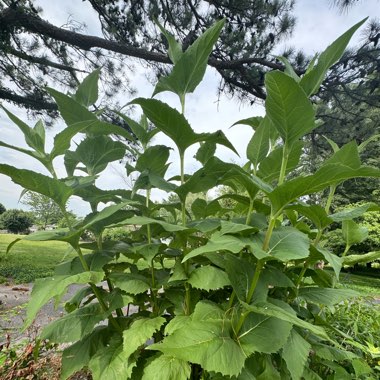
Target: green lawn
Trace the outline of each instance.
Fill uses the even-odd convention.
[[[51,241],[47,242],[42,242],[20,241],[16,243],[8,254],[5,253],[9,243],[23,236],[10,234],[0,234],[0,282],[5,282],[9,280],[16,283],[25,283],[32,282],[37,278],[49,276],[53,274],[54,267],[63,260],[65,260],[75,256],[67,243]]]
[[[340,275],[340,281],[342,285],[366,294],[380,295],[380,277],[372,277],[368,276],[351,274],[342,272]]]

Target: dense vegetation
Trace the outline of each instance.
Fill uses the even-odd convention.
[[[371,353],[357,347],[354,338],[339,329],[330,313],[341,313],[339,305],[361,295],[353,290],[337,286],[342,266],[379,259],[380,251],[363,255],[348,255],[350,247],[364,238],[363,229],[353,220],[375,206],[366,204],[338,212],[330,212],[336,187],[346,180],[359,177],[380,178],[380,170],[360,163],[360,147],[353,141],[340,147],[333,145],[333,152],[317,170],[308,175],[298,175],[297,171],[304,146],[304,137],[316,128],[315,111],[309,98],[317,92],[328,70],[341,56],[352,35],[365,21],[358,23],[328,47],[300,78],[289,63],[285,72],[273,71],[265,76],[266,115],[237,122],[251,125],[254,132],[247,149],[248,163],[242,167],[215,157],[216,145],[236,151],[222,132],[196,133],[186,119],[186,97],[196,89],[205,72],[209,56],[224,25],[221,19],[203,34],[183,53],[181,45],[163,28],[169,47],[169,56],[174,65],[173,70],[158,81],[152,98],[137,98],[130,103],[140,106],[144,115],[139,123],[120,113],[128,123],[133,133],[99,119],[99,112],[93,113],[88,108],[97,102],[99,69],[89,75],[71,97],[51,88],[49,92],[56,102],[67,127],[55,137],[52,151],[45,152],[45,129],[41,122],[31,128],[6,109],[7,114],[21,130],[30,149],[7,146],[39,160],[49,172],[49,176],[0,163],[0,171],[25,188],[52,198],[66,216],[67,200],[75,194],[88,202],[92,212],[79,222],[73,223],[67,218],[68,228],[40,232],[24,237],[25,241],[66,241],[76,252],[76,257],[57,266],[53,277],[35,281],[24,327],[30,325],[43,305],[53,298],[60,299],[70,284],[85,285],[66,305],[68,314],[44,328],[40,337],[54,343],[67,343],[62,355],[62,378],[66,379],[77,370],[88,366],[94,379],[157,379],[196,380],[259,379],[378,378],[377,362],[368,360]],[[127,149],[136,159],[126,166],[127,174],[138,173],[133,190],[102,190],[96,186],[96,179],[110,162],[124,158]],[[208,202],[202,195],[192,201],[190,213],[186,206],[189,193],[201,194],[219,185],[229,188],[222,196],[241,204],[240,214],[227,218],[219,198]],[[322,246],[324,231],[332,224],[341,222],[346,234],[345,250],[340,257]],[[174,142],[180,163],[178,176],[166,179],[170,148],[164,145],[152,145],[152,139],[158,132],[163,133]],[[194,173],[185,173],[186,150],[195,143],[200,145],[195,157],[202,167]],[[156,204],[151,201],[151,191],[156,188],[177,194],[179,202]],[[127,241],[103,240],[107,228],[126,226],[131,230]],[[180,111],[154,98],[157,93],[169,91],[179,96]],[[312,195],[328,189],[327,204],[305,203]],[[54,166],[54,159],[63,155],[67,176],[59,179]],[[90,243],[80,242],[80,235],[89,230],[97,240]],[[79,133],[85,133],[83,140],[70,151],[70,140]],[[132,141],[132,145],[110,138],[113,133]],[[161,208],[180,218],[164,218]],[[138,312],[129,314],[129,305],[138,306]],[[113,203],[100,210],[99,203]],[[322,270],[325,263],[332,270]],[[17,247],[16,240],[8,249]]]

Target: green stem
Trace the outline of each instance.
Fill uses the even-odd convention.
[[[350,245],[346,245],[344,252],[343,252],[341,257],[345,257],[350,249],[352,247]]]
[[[180,171],[181,185],[183,185],[185,181],[184,164],[184,152],[180,152],[179,154],[180,158]],[[184,227],[186,224],[186,207],[185,202],[186,204],[186,199],[185,199],[181,202],[181,206],[182,224]]]
[[[330,186],[330,190],[328,198],[325,206],[325,210],[328,215],[330,210],[330,209],[336,189],[337,186],[335,184]]]
[[[265,252],[266,251],[269,249],[269,245],[270,241],[276,222],[276,217],[272,216],[270,220],[269,226],[265,236],[262,248]]]
[[[253,209],[253,200],[254,199],[250,198],[250,203],[246,219],[246,224],[248,225],[250,221],[250,219]]]
[[[285,179],[286,171],[288,160],[289,154],[287,145],[285,144],[283,148],[283,152],[281,166],[278,184],[279,185],[283,184],[283,183]]]

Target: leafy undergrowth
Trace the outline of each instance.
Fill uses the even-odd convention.
[[[50,242],[47,244],[44,242],[30,242],[22,241],[18,242],[8,254],[6,252],[7,246],[18,237],[22,239],[23,235],[5,234],[0,234],[0,283],[4,283],[10,281],[16,284],[34,282],[35,279],[51,276],[54,272],[54,268],[63,260],[69,259],[74,257],[73,253],[67,249],[67,244],[60,242]]]

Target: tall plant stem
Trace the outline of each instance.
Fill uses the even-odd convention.
[[[97,287],[94,283],[90,282],[89,284],[91,288],[91,289],[98,301],[100,305],[104,312],[108,312],[108,307],[104,300],[102,295]],[[76,251],[78,254],[79,259],[85,271],[90,271],[90,269],[88,265],[83,256],[83,254],[79,246],[78,248],[77,246]],[[122,331],[122,330],[118,323],[112,315],[111,314],[108,318],[110,322],[118,331]]]
[[[184,164],[184,152],[180,152],[179,154],[180,158],[180,171],[181,185],[183,185],[185,181]],[[186,224],[186,199],[184,199],[181,203],[181,217],[182,225],[185,226]]]
[[[250,199],[250,203],[246,219],[246,224],[248,225],[250,221],[250,219],[253,209],[253,201],[254,201],[251,197]]]
[[[330,186],[330,188],[329,195],[325,206],[325,210],[328,215],[330,210],[330,209],[336,189],[336,184]]]

